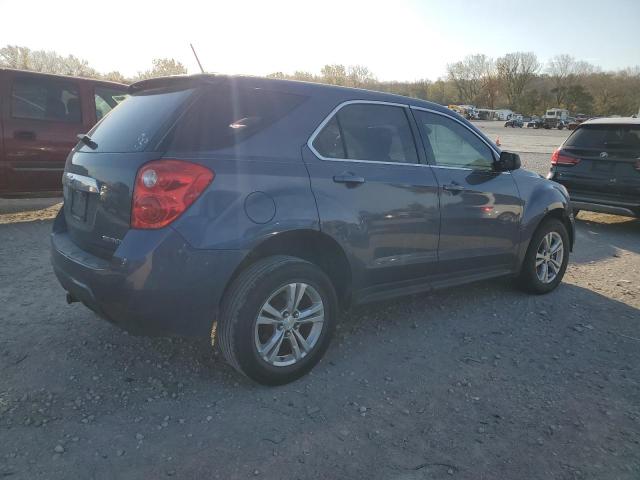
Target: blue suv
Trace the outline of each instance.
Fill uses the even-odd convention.
[[[104,318],[136,334],[209,336],[234,368],[263,384],[282,384],[300,377],[318,362],[328,346],[341,310],[353,305],[501,276],[515,276],[522,287],[536,294],[552,291],[563,278],[574,239],[574,220],[566,188],[520,168],[519,156],[501,151],[469,122],[441,105],[390,94],[302,82],[235,76],[200,75],[150,79],[131,85],[130,96],[81,139],[67,159],[63,180],[65,204],[55,221],[51,238],[53,267],[70,303],[78,300]]]

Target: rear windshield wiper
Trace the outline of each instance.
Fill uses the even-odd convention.
[[[88,134],[78,134],[77,137],[79,141],[80,141],[89,147],[93,150],[97,149],[98,145],[96,142],[94,142]]]

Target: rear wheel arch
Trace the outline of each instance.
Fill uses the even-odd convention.
[[[245,269],[256,262],[267,257],[279,255],[285,255],[305,260],[319,267],[329,278],[333,284],[341,307],[348,307],[351,299],[352,277],[352,270],[351,265],[342,247],[331,236],[316,230],[303,229],[287,231],[270,236],[253,247],[236,269],[228,282],[222,298],[226,296],[226,290]]]

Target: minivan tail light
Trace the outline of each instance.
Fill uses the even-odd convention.
[[[141,167],[137,173],[134,187],[131,220],[131,227],[139,229],[156,229],[161,228],[171,223],[185,211],[201,194],[213,180],[215,176],[214,172],[201,165],[185,161],[172,159],[164,159],[147,163]]]
[[[551,157],[551,164],[554,165],[572,166],[576,165],[581,161],[578,158],[568,155],[561,149],[556,149],[553,153]]]

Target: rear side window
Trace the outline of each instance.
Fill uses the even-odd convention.
[[[153,90],[141,92],[130,96],[100,122],[96,126],[90,134],[91,138],[98,145],[95,150],[81,143],[78,145],[81,152],[111,152],[115,153],[144,151],[155,148],[160,137],[174,120],[179,109],[193,92],[192,88],[185,90]]]
[[[405,108],[396,106],[364,103],[365,104],[351,104],[341,108],[316,137],[313,142],[313,147],[322,157],[329,158],[408,163],[419,163],[413,135],[406,115]]]
[[[167,137],[163,148],[172,151],[210,151],[232,147],[263,131],[286,115],[308,98],[303,96],[257,88],[246,88],[232,85],[204,88],[198,99],[180,119]]]
[[[565,141],[564,147],[570,147],[601,150],[623,149],[627,150],[640,151],[640,125],[597,125],[584,125],[575,130],[571,136]]]
[[[64,81],[32,78],[17,78],[12,85],[11,100],[11,117],[18,118],[76,123],[82,122],[80,96],[77,88],[73,83]]]
[[[96,86],[94,93],[94,99],[95,103],[97,120],[100,120],[116,106],[129,96],[127,93],[121,90]]]

